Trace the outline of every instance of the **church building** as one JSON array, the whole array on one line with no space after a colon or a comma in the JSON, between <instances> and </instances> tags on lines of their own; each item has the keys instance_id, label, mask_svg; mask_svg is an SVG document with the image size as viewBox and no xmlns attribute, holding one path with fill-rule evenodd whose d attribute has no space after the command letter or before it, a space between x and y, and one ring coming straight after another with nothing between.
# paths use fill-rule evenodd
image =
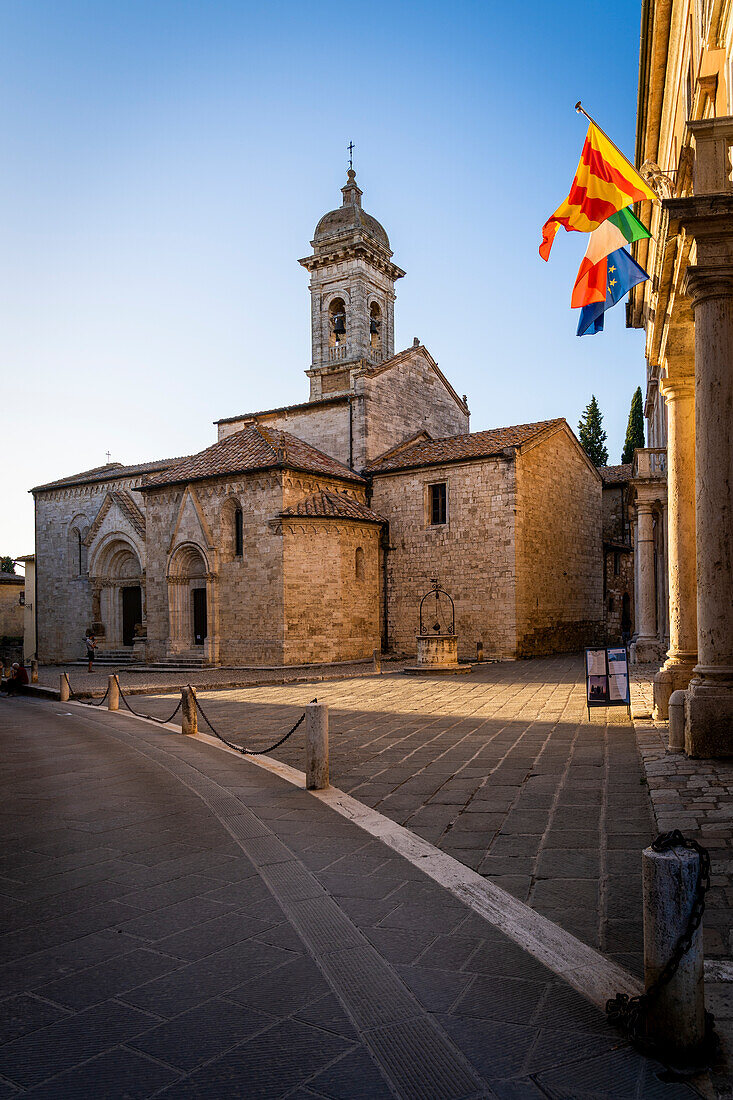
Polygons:
<instances>
[{"instance_id":1,"label":"church building","mask_svg":"<svg viewBox=\"0 0 733 1100\"><path fill-rule=\"evenodd\" d=\"M113 463L33 489L36 513L36 598L39 659L49 662L78 658L86 631L96 633L100 649L139 661L238 666L344 661L370 656L374 649L414 654L419 599L437 578L454 600L460 657L473 657L480 641L486 658L511 658L570 650L598 641L604 630L601 479L563 418L470 433L467 397L459 395L420 341L394 353L395 282L406 274L394 263L387 232L362 206L362 193L350 168L341 206L320 218L309 255L299 262L310 274L312 345L308 401L279 408L224 417L217 422L217 440L204 451L186 457L128 466Z\"/></svg>"}]
</instances>

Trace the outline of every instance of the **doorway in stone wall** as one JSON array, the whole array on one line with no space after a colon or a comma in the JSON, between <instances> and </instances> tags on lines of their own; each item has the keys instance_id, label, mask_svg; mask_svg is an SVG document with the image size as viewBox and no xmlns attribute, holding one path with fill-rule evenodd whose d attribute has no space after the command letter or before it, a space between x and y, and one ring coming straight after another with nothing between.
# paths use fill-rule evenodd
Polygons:
<instances>
[{"instance_id":1,"label":"doorway in stone wall","mask_svg":"<svg viewBox=\"0 0 733 1100\"><path fill-rule=\"evenodd\" d=\"M206 588L198 588L191 591L192 605L193 631L194 636L193 640L195 645L203 645L208 632L207 629L207 609Z\"/></svg>"},{"instance_id":2,"label":"doorway in stone wall","mask_svg":"<svg viewBox=\"0 0 733 1100\"><path fill-rule=\"evenodd\" d=\"M142 593L140 585L121 588L122 614L122 645L127 646L133 646L135 634L135 627L142 622Z\"/></svg>"}]
</instances>

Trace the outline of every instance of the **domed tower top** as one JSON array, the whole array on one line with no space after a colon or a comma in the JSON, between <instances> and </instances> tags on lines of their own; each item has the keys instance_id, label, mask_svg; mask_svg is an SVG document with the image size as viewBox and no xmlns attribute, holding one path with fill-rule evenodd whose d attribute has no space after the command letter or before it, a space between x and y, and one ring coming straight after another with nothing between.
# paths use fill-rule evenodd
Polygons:
<instances>
[{"instance_id":1,"label":"domed tower top","mask_svg":"<svg viewBox=\"0 0 733 1100\"><path fill-rule=\"evenodd\" d=\"M389 238L382 225L362 208L362 192L357 183L355 171L350 166L342 193L342 205L324 215L317 224L312 242L313 254L298 261L310 272L312 328L312 368L307 372L311 380L311 399L352 390L355 370L379 363L394 355L394 282L405 274L392 260Z\"/></svg>"}]
</instances>

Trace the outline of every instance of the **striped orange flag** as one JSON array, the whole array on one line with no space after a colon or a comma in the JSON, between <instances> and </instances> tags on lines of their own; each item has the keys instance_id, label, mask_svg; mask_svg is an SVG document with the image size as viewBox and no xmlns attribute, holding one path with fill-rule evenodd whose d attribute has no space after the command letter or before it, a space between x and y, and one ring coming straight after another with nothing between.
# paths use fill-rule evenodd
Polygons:
<instances>
[{"instance_id":1,"label":"striped orange flag","mask_svg":"<svg viewBox=\"0 0 733 1100\"><path fill-rule=\"evenodd\" d=\"M543 238L539 250L540 256L547 261L558 226L562 225L568 231L590 232L596 229L613 214L637 201L656 198L654 193L638 173L597 127L590 123L580 159L568 197L543 226Z\"/></svg>"}]
</instances>

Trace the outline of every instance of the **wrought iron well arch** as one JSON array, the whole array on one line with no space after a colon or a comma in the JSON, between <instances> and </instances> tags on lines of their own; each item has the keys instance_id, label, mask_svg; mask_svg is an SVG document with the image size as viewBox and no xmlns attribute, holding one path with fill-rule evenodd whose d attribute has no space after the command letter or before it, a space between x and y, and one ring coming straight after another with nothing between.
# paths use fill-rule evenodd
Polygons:
<instances>
[{"instance_id":1,"label":"wrought iron well arch","mask_svg":"<svg viewBox=\"0 0 733 1100\"><path fill-rule=\"evenodd\" d=\"M420 635L424 636L433 633L437 635L446 634L451 636L455 634L455 609L453 599L442 586L437 579L432 579L430 590L422 596L419 607L419 623ZM424 614L425 602L431 597L435 598L435 616L434 625L431 630L426 624ZM442 621L441 600L443 596L449 602L450 622L445 629L440 629L444 625Z\"/></svg>"}]
</instances>

